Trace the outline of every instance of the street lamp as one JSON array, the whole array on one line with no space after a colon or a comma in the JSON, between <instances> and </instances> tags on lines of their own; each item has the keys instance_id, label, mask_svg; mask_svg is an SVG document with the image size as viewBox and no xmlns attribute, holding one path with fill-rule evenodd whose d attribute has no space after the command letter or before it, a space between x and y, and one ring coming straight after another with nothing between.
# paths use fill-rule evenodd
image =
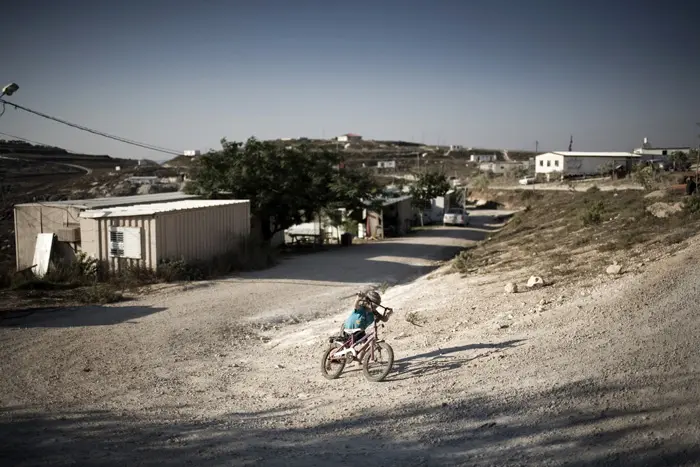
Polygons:
<instances>
[{"instance_id":1,"label":"street lamp","mask_svg":"<svg viewBox=\"0 0 700 467\"><path fill-rule=\"evenodd\" d=\"M0 94L0 98L6 95L10 96L16 92L19 88L17 84L13 82L5 86Z\"/></svg>"}]
</instances>

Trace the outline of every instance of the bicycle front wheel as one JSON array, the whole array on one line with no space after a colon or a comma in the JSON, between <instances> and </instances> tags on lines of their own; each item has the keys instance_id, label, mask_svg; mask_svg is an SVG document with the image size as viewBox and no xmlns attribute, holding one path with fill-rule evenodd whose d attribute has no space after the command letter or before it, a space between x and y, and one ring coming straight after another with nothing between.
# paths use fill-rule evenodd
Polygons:
<instances>
[{"instance_id":1,"label":"bicycle front wheel","mask_svg":"<svg viewBox=\"0 0 700 467\"><path fill-rule=\"evenodd\" d=\"M367 380L374 382L380 382L386 377L393 367L394 355L392 347L387 342L379 342L374 345L372 349L368 349L363 358L363 372Z\"/></svg>"}]
</instances>

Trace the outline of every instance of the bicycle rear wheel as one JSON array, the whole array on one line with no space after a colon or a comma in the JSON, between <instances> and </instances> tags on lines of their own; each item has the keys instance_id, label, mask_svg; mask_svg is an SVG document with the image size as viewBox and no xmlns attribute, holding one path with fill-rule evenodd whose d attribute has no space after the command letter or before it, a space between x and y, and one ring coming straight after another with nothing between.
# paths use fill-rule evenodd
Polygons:
<instances>
[{"instance_id":1,"label":"bicycle rear wheel","mask_svg":"<svg viewBox=\"0 0 700 467\"><path fill-rule=\"evenodd\" d=\"M321 363L321 372L326 379L337 379L342 372L346 363L346 357L338 358L332 358L331 353L338 348L334 346L329 346L329 348L324 352Z\"/></svg>"},{"instance_id":2,"label":"bicycle rear wheel","mask_svg":"<svg viewBox=\"0 0 700 467\"><path fill-rule=\"evenodd\" d=\"M363 358L363 372L367 380L374 382L380 382L386 377L393 367L394 355L392 347L387 342L377 342L372 349L368 349Z\"/></svg>"}]
</instances>

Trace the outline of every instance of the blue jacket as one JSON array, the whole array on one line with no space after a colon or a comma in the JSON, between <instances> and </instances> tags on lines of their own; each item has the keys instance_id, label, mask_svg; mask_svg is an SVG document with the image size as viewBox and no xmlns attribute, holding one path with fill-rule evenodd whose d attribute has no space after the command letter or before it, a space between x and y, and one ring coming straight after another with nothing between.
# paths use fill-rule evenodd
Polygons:
<instances>
[{"instance_id":1,"label":"blue jacket","mask_svg":"<svg viewBox=\"0 0 700 467\"><path fill-rule=\"evenodd\" d=\"M361 329L363 330L374 322L374 316L373 311L363 306L360 306L352 312L346 320L344 324L344 329Z\"/></svg>"}]
</instances>

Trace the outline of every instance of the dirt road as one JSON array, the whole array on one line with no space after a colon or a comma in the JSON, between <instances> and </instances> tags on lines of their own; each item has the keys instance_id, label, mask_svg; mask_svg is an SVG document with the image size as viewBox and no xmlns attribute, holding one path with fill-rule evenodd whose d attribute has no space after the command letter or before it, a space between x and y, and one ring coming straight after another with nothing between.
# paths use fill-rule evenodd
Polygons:
<instances>
[{"instance_id":1,"label":"dirt road","mask_svg":"<svg viewBox=\"0 0 700 467\"><path fill-rule=\"evenodd\" d=\"M640 275L602 276L578 287L553 287L512 295L503 295L505 276L460 278L455 274L407 281L463 241L458 235L478 235L477 230L443 229L396 241L295 258L274 269L187 290L171 289L119 307L37 315L3 323L0 333L2 383L0 387L0 455L15 465L304 465L355 464L364 457L379 465L586 465L604 462L616 465L689 465L700 460L698 414L700 358L696 350L700 326L695 318L699 274L687 266L687 255L700 255L699 244ZM397 307L397 316L388 323L384 334L396 351L396 369L384 383L367 383L355 367L337 381L324 381L318 369L324 337L338 328L359 286L389 278L400 283L386 292L385 301ZM409 310L425 319L419 328L403 320ZM514 277L522 281L526 272L516 271Z\"/></svg>"}]
</instances>

